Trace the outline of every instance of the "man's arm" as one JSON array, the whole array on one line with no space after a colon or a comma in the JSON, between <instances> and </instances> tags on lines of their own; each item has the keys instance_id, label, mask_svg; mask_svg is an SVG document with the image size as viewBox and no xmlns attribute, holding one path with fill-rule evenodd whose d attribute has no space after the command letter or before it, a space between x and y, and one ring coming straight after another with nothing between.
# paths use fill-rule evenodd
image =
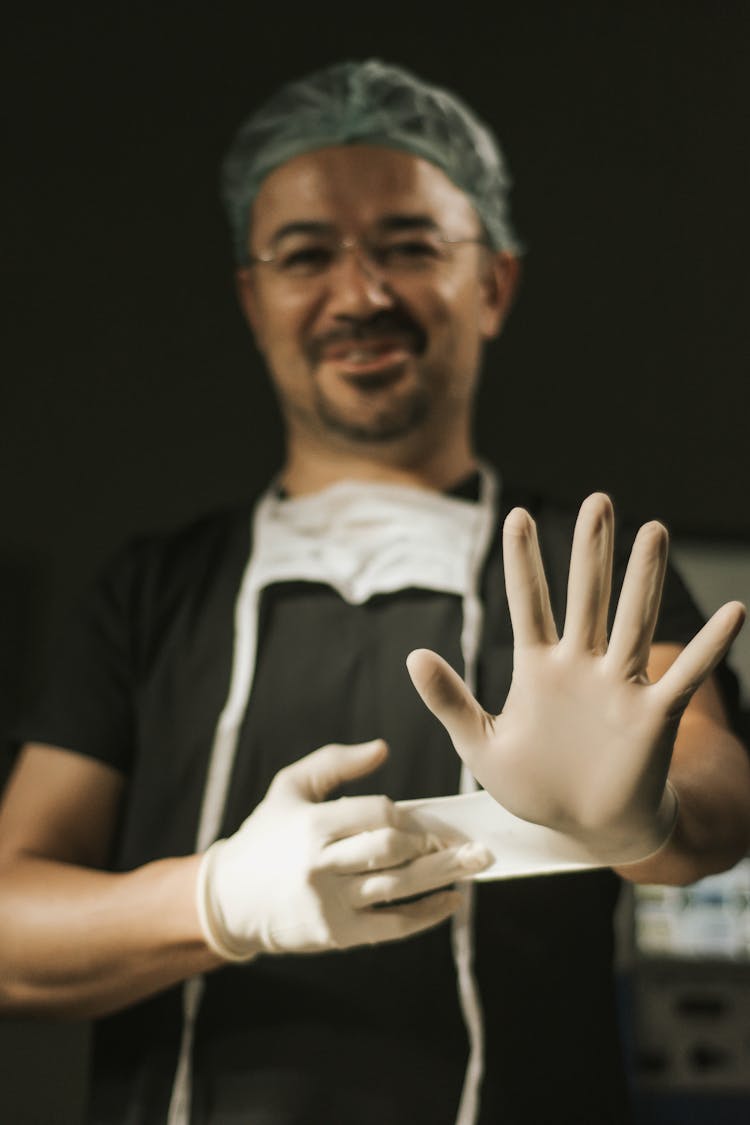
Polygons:
<instances>
[{"instance_id":1,"label":"man's arm","mask_svg":"<svg viewBox=\"0 0 750 1125\"><path fill-rule=\"evenodd\" d=\"M491 857L483 848L443 843L417 829L386 796L324 799L342 783L366 775L382 763L388 748L378 740L356 746L325 746L278 772L265 797L234 835L199 855L154 861L128 873L112 874L98 869L107 861L124 791L123 776L106 765L71 752L43 745L27 746L9 783L0 813L0 1011L9 1014L53 1013L73 1017L98 1017L232 960L248 960L260 953L314 952L405 938L444 921L461 904L458 893L440 890L486 866Z\"/></svg>"},{"instance_id":2,"label":"man's arm","mask_svg":"<svg viewBox=\"0 0 750 1125\"><path fill-rule=\"evenodd\" d=\"M666 845L646 860L616 868L619 875L632 882L673 884L684 884L730 867L750 851L750 761L747 750L729 727L725 709L714 678L707 680L696 692L681 719L668 776L679 798L679 812L674 831ZM652 647L648 670L651 682L658 681L682 649L679 645L656 644Z\"/></svg>"},{"instance_id":3,"label":"man's arm","mask_svg":"<svg viewBox=\"0 0 750 1125\"><path fill-rule=\"evenodd\" d=\"M9 782L0 812L0 1011L6 1014L54 1013L79 1018L98 1016L132 1003L222 963L203 940L193 895L199 856L160 860L128 873L115 874L99 870L107 860L125 784L121 773L100 762L66 750L40 745L26 746Z\"/></svg>"}]
</instances>

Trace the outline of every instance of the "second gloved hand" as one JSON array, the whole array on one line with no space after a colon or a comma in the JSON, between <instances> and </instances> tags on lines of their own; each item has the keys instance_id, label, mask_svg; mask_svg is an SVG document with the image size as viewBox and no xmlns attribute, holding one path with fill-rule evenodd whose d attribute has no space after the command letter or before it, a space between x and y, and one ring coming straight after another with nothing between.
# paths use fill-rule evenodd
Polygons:
<instances>
[{"instance_id":1,"label":"second gloved hand","mask_svg":"<svg viewBox=\"0 0 750 1125\"><path fill-rule=\"evenodd\" d=\"M381 764L388 750L382 741L357 746L325 746L277 773L264 799L231 838L215 842L203 856L197 880L197 907L206 943L227 960L247 960L259 953L313 952L404 938L443 921L459 906L458 893L446 891L408 902L395 901L432 892L480 870L492 860L487 850L471 845L448 846L421 831L384 795L323 800L339 784L367 774Z\"/></svg>"},{"instance_id":2,"label":"second gloved hand","mask_svg":"<svg viewBox=\"0 0 750 1125\"><path fill-rule=\"evenodd\" d=\"M677 797L667 778L679 720L691 697L726 652L744 620L744 607L735 601L720 608L657 682L650 683L647 667L659 607L667 555L667 530L658 523L645 524L635 538L610 637L607 633L613 557L613 511L608 497L597 493L583 502L574 533L564 631L558 638L534 522L526 511L515 508L505 522L503 545L507 596L514 636L514 664L511 688L501 715L487 715L457 675L436 653L418 649L407 658L411 677L424 702L444 724L460 757L494 798L517 817L561 832L587 847L591 861L613 866L638 861L659 849L670 836L677 814Z\"/></svg>"}]
</instances>

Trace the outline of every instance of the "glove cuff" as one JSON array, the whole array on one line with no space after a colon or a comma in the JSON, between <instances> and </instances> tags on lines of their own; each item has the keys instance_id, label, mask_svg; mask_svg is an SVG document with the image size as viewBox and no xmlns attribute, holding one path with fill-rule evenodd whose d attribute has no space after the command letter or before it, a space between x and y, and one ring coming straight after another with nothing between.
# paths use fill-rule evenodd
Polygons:
<instances>
[{"instance_id":1,"label":"glove cuff","mask_svg":"<svg viewBox=\"0 0 750 1125\"><path fill-rule=\"evenodd\" d=\"M626 860L618 866L641 862L652 859L668 845L674 833L679 817L679 800L677 792L671 782L667 779L658 811L656 821L655 844L648 852Z\"/></svg>"},{"instance_id":2,"label":"glove cuff","mask_svg":"<svg viewBox=\"0 0 750 1125\"><path fill-rule=\"evenodd\" d=\"M203 854L198 870L195 892L195 900L200 927L205 941L211 950L223 959L232 962L246 962L251 960L257 955L255 950L240 949L237 945L232 943L220 921L221 910L215 902L212 887L212 873L218 856L227 840L218 840Z\"/></svg>"},{"instance_id":3,"label":"glove cuff","mask_svg":"<svg viewBox=\"0 0 750 1125\"><path fill-rule=\"evenodd\" d=\"M679 799L676 789L667 778L658 814L658 820L661 831L661 842L649 855L643 858L648 858L660 851L668 844L674 833L679 816Z\"/></svg>"}]
</instances>

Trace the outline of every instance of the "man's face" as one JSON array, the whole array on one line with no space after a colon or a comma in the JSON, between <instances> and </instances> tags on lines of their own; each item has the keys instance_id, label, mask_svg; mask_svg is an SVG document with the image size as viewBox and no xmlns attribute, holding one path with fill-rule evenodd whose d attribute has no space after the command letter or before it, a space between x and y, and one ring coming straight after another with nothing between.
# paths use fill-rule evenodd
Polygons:
<instances>
[{"instance_id":1,"label":"man's face","mask_svg":"<svg viewBox=\"0 0 750 1125\"><path fill-rule=\"evenodd\" d=\"M267 176L253 205L249 243L252 258L267 258L238 271L241 302L272 376L291 437L303 435L350 446L404 442L420 432L432 432L437 439L469 419L483 342L498 332L511 297L516 264L509 255L493 254L482 244L479 220L468 198L435 166L411 154L380 146L334 146L296 157Z\"/></svg>"}]
</instances>

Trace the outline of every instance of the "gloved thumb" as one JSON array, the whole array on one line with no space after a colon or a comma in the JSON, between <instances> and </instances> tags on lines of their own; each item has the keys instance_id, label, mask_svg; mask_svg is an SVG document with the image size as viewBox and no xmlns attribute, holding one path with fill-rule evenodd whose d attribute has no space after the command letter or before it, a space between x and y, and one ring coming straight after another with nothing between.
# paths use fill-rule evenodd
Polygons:
<instances>
[{"instance_id":1,"label":"gloved thumb","mask_svg":"<svg viewBox=\"0 0 750 1125\"><path fill-rule=\"evenodd\" d=\"M278 783L291 789L296 795L306 801L320 802L333 790L344 783L369 774L380 765L387 756L388 750L386 743L380 738L366 743L346 745L330 744L316 750L284 769L277 775Z\"/></svg>"},{"instance_id":2,"label":"gloved thumb","mask_svg":"<svg viewBox=\"0 0 750 1125\"><path fill-rule=\"evenodd\" d=\"M459 675L438 655L427 648L412 651L407 658L407 668L416 689L426 706L443 724L451 738L458 753L470 764L468 757L486 733L488 716L474 698Z\"/></svg>"}]
</instances>

